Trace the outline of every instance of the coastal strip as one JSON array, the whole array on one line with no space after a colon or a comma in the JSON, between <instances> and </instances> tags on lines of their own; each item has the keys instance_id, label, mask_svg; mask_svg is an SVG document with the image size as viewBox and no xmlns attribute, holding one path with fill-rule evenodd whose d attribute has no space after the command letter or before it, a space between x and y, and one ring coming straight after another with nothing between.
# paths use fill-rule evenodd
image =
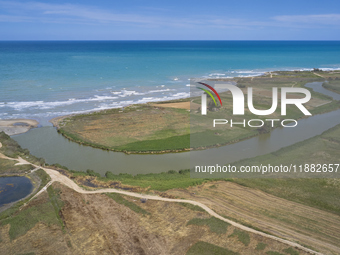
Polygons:
<instances>
[{"instance_id":1,"label":"coastal strip","mask_svg":"<svg viewBox=\"0 0 340 255\"><path fill-rule=\"evenodd\" d=\"M212 129L211 124L212 119L220 119L220 116L233 116L233 122L243 122L250 115L240 116L234 116L232 111L233 107L233 96L227 91L219 93L224 103L216 107L210 105L209 114L206 119L211 121L203 122L200 118L200 97L194 97L154 103L138 104L133 104L123 108L116 108L88 113L68 115L55 118L50 121L64 137L74 142L96 148L130 154L157 154L200 150L222 146L238 142L264 133L268 133L277 126L267 124L257 128L235 126L226 128L221 126ZM327 79L340 79L339 75L324 71L322 77L310 71L299 71L289 72L277 71L274 77L272 72L261 76L251 78L234 78L235 85L246 95L248 86L254 88L253 99L255 109L261 109L265 105L272 105L272 88L283 87L297 87L306 89L305 85L314 82L322 83ZM306 104L307 109L314 115L329 112L339 108L339 104L329 96L311 90L312 98ZM307 117L295 107L290 107L287 118L297 120ZM275 119L282 119L279 110L270 115ZM225 79L220 78L213 81L224 81ZM300 94L289 95L298 98ZM262 121L265 117L259 117ZM203 141L197 143L191 141Z\"/></svg>"},{"instance_id":2,"label":"coastal strip","mask_svg":"<svg viewBox=\"0 0 340 255\"><path fill-rule=\"evenodd\" d=\"M15 135L24 133L28 131L33 128L37 127L39 123L38 121L31 119L11 119L1 120L0 118L0 132L3 131L8 135Z\"/></svg>"}]
</instances>

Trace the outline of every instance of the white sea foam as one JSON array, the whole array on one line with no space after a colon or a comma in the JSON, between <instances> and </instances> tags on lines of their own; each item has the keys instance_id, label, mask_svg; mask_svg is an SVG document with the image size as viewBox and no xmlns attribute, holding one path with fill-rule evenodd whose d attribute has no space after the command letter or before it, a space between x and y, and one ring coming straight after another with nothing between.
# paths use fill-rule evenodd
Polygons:
<instances>
[{"instance_id":1,"label":"white sea foam","mask_svg":"<svg viewBox=\"0 0 340 255\"><path fill-rule=\"evenodd\" d=\"M9 102L4 104L3 106L12 108L18 111L21 111L28 108L49 109L55 108L55 107L71 105L73 104L87 102L103 101L108 100L114 100L118 98L119 97L107 96L101 96L95 95L94 97L85 99L79 99L71 98L66 101L55 101L51 102L39 101L33 101L13 102Z\"/></svg>"},{"instance_id":2,"label":"white sea foam","mask_svg":"<svg viewBox=\"0 0 340 255\"><path fill-rule=\"evenodd\" d=\"M57 101L45 101L41 100L33 101L26 101L0 102L0 106L2 113L0 113L0 118L11 117L33 117L40 118L53 117L63 115L83 113L108 109L113 108L118 108L133 104L139 104L149 102L165 101L169 100L189 97L190 93L186 91L191 87L196 86L182 82L187 79L182 77L182 81L168 81L168 83L176 83L175 88L163 84L149 88L142 86L134 86L135 90L127 87L120 91L113 86L109 86L102 90L93 92L97 94L89 97L77 98L74 93L69 99ZM222 72L212 72L206 76L194 79L197 81L209 78L219 77L223 78L242 77L247 77L260 76L270 71L273 72L278 70L265 69L267 70L237 70ZM329 67L322 67L321 70L326 71L340 71L339 67L335 68ZM312 71L312 68L297 68L291 70ZM290 71L287 67L286 71Z\"/></svg>"},{"instance_id":3,"label":"white sea foam","mask_svg":"<svg viewBox=\"0 0 340 255\"><path fill-rule=\"evenodd\" d=\"M227 74L221 73L212 73L208 75L211 77L212 76L224 76Z\"/></svg>"},{"instance_id":4,"label":"white sea foam","mask_svg":"<svg viewBox=\"0 0 340 255\"><path fill-rule=\"evenodd\" d=\"M169 89L165 89L161 90L151 90L146 93L146 94L149 93L155 93L162 92L173 91L175 90Z\"/></svg>"}]
</instances>

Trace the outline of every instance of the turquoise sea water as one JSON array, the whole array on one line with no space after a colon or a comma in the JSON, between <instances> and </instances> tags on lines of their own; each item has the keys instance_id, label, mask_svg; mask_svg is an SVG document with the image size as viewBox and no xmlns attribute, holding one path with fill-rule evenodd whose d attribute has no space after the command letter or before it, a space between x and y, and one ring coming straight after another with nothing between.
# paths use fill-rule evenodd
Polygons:
<instances>
[{"instance_id":1,"label":"turquoise sea water","mask_svg":"<svg viewBox=\"0 0 340 255\"><path fill-rule=\"evenodd\" d=\"M115 107L121 107L131 104L180 98L189 96L189 78L194 77L227 77L260 75L267 71L282 70L301 70L314 68L335 69L340 69L340 41L334 41L44 41L26 41L9 42L1 41L0 46L0 118L33 118L44 124L49 119L56 116Z\"/></svg>"}]
</instances>

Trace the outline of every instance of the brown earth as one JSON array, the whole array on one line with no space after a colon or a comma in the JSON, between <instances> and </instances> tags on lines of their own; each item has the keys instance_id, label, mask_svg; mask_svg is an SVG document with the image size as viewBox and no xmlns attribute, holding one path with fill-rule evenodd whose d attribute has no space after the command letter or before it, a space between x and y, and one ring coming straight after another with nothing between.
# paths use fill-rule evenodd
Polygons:
<instances>
[{"instance_id":1,"label":"brown earth","mask_svg":"<svg viewBox=\"0 0 340 255\"><path fill-rule=\"evenodd\" d=\"M153 106L154 106L170 108L174 108L190 110L197 110L200 106L199 104L188 101L187 102L183 102L165 103L159 103L149 104Z\"/></svg>"},{"instance_id":2,"label":"brown earth","mask_svg":"<svg viewBox=\"0 0 340 255\"><path fill-rule=\"evenodd\" d=\"M212 182L182 190L177 189L166 192L172 195L192 200L198 201L210 207L219 214L238 221L246 225L249 225L288 240L292 240L312 247L326 254L340 254L340 247L339 243L340 237L340 216L324 211L280 198L266 193L259 190L253 189L230 182L219 181L217 182Z\"/></svg>"},{"instance_id":3,"label":"brown earth","mask_svg":"<svg viewBox=\"0 0 340 255\"><path fill-rule=\"evenodd\" d=\"M267 251L274 251L281 252L289 246L273 240L250 233L250 244L246 246L235 237L229 237L236 227L229 226L225 234L218 234L211 232L207 226L186 225L191 218L209 218L208 213L191 210L177 203L149 200L144 204L134 198L125 196L127 200L136 204L151 214L143 216L116 202L104 194L81 194L69 188L58 183L54 183L53 188L61 190L61 199L65 202L61 212L65 227L64 234L61 228L53 225L47 226L41 223L37 224L24 235L10 241L8 234L9 225L3 226L0 231L1 240L0 245L1 254L19 254L31 252L38 254L155 254L186 254L189 248L198 241L208 242L242 254L263 254ZM43 192L37 199L32 201L31 207L48 198L47 193ZM264 251L257 251L255 248L260 241L267 245ZM307 253L299 251L301 255Z\"/></svg>"}]
</instances>

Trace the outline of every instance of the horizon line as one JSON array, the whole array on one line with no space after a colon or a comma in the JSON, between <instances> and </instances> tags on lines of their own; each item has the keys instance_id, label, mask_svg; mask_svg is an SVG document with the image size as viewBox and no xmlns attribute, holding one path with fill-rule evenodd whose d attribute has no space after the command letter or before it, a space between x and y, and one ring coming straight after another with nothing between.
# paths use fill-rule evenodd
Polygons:
<instances>
[{"instance_id":1,"label":"horizon line","mask_svg":"<svg viewBox=\"0 0 340 255\"><path fill-rule=\"evenodd\" d=\"M340 42L340 39L318 40L312 40L306 39L300 40L296 39L272 39L274 40L268 39L263 40L255 39L257 40L247 39L241 39L243 40L237 39L13 39L0 39L0 42L8 42L29 41L80 41L245 41L264 41L262 42L269 41L291 41L312 42L330 42L328 41Z\"/></svg>"}]
</instances>

